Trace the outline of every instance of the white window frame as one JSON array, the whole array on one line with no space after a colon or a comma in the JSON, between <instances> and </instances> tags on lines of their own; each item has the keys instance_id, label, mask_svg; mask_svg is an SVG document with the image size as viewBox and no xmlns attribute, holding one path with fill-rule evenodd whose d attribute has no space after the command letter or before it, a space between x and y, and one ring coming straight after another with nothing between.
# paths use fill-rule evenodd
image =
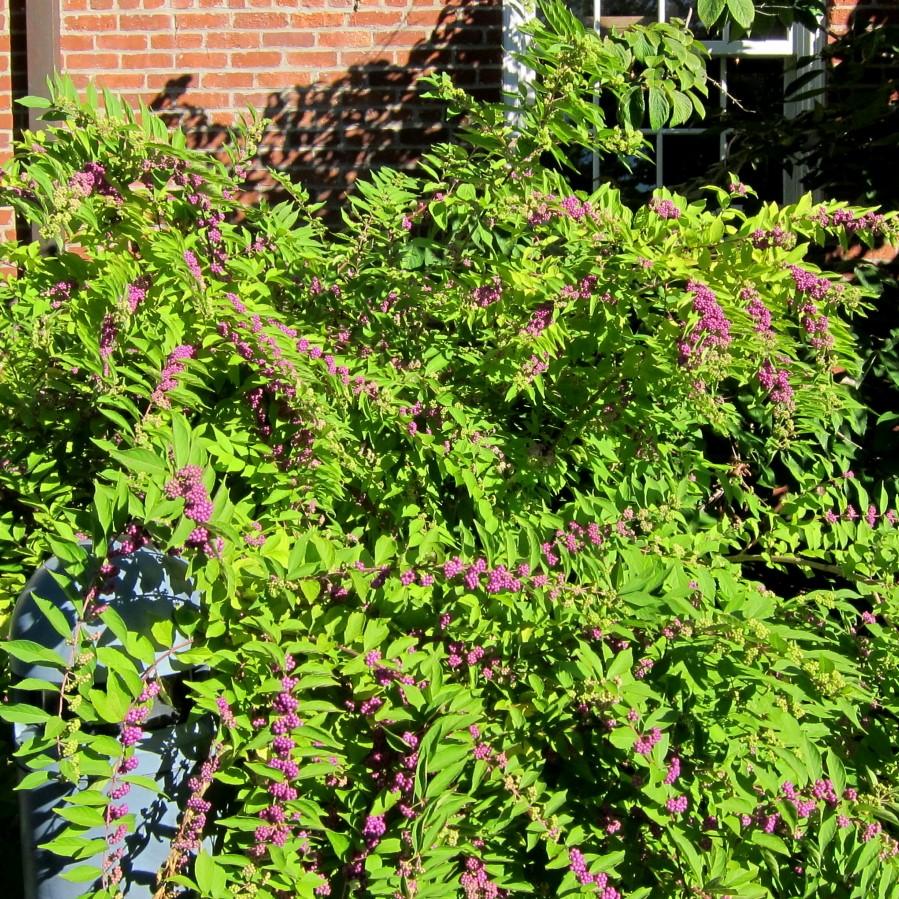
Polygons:
<instances>
[{"instance_id":1,"label":"white window frame","mask_svg":"<svg viewBox=\"0 0 899 899\"><path fill-rule=\"evenodd\" d=\"M824 27L813 30L795 22L788 29L785 38L772 38L729 40L727 26L722 39L701 41L712 56L711 67L718 61L717 80L721 86L720 95L721 109L727 105L727 60L735 58L782 58L784 62L784 90L796 76L798 59L818 54L825 38ZM503 0L503 91L510 96L517 96L521 84L528 82L533 73L511 54L526 50L527 37L519 28L536 14L531 0ZM664 136L672 134L704 134L706 129L695 127L679 127L644 131L654 144L655 154L656 186L663 186ZM783 202L794 202L801 194L804 169L794 165L792 172L783 174ZM806 96L784 102L784 113L787 119L814 108L816 101L814 97ZM823 85L824 70L819 57L806 71L814 71L817 75L800 93L805 93ZM602 0L593 0L593 27L601 34L603 29ZM600 184L599 156L593 154L593 189ZM666 0L657 0L657 20L666 22ZM726 160L727 132L720 135L719 160ZM512 111L509 119L514 121L515 115Z\"/></svg>"}]
</instances>

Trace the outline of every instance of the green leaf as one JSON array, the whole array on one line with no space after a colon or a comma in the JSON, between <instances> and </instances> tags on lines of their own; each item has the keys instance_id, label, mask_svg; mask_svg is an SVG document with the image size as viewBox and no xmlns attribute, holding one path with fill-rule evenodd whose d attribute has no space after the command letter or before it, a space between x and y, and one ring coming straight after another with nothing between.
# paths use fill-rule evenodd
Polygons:
<instances>
[{"instance_id":1,"label":"green leaf","mask_svg":"<svg viewBox=\"0 0 899 899\"><path fill-rule=\"evenodd\" d=\"M168 469L164 462L149 450L140 447L124 451L110 450L110 456L115 459L127 469L136 472L141 472L159 476L167 474Z\"/></svg>"},{"instance_id":2,"label":"green leaf","mask_svg":"<svg viewBox=\"0 0 899 899\"><path fill-rule=\"evenodd\" d=\"M96 880L103 875L101 869L95 866L87 865L80 865L72 867L67 866L61 873L60 877L65 880L77 883L83 883Z\"/></svg>"},{"instance_id":3,"label":"green leaf","mask_svg":"<svg viewBox=\"0 0 899 899\"><path fill-rule=\"evenodd\" d=\"M30 705L18 704L10 706L0 706L0 718L8 723L29 724L36 724L43 723L51 719L54 716L44 710Z\"/></svg>"},{"instance_id":4,"label":"green leaf","mask_svg":"<svg viewBox=\"0 0 899 899\"><path fill-rule=\"evenodd\" d=\"M59 654L33 641L21 639L23 640L13 640L0 643L0 648L17 660L27 664L35 664L48 665L60 668L65 668L67 663Z\"/></svg>"},{"instance_id":5,"label":"green leaf","mask_svg":"<svg viewBox=\"0 0 899 899\"><path fill-rule=\"evenodd\" d=\"M648 92L649 106L649 115L650 127L655 130L662 128L667 121L670 111L670 103L662 90L655 88L650 88Z\"/></svg>"},{"instance_id":6,"label":"green leaf","mask_svg":"<svg viewBox=\"0 0 899 899\"><path fill-rule=\"evenodd\" d=\"M30 772L26 775L15 785L14 790L21 791L29 790L37 788L48 782L52 779L51 773L46 770L37 770Z\"/></svg>"},{"instance_id":7,"label":"green leaf","mask_svg":"<svg viewBox=\"0 0 899 899\"><path fill-rule=\"evenodd\" d=\"M40 845L40 847L62 857L76 860L92 856L106 848L106 839L90 839L83 837L69 834L65 834Z\"/></svg>"},{"instance_id":8,"label":"green leaf","mask_svg":"<svg viewBox=\"0 0 899 899\"><path fill-rule=\"evenodd\" d=\"M719 19L725 8L726 0L698 0L697 5L697 12L703 24L710 27Z\"/></svg>"},{"instance_id":9,"label":"green leaf","mask_svg":"<svg viewBox=\"0 0 899 899\"><path fill-rule=\"evenodd\" d=\"M90 828L103 826L105 821L104 812L102 808L88 806L62 806L54 809L54 812L62 818L74 824Z\"/></svg>"},{"instance_id":10,"label":"green leaf","mask_svg":"<svg viewBox=\"0 0 899 899\"><path fill-rule=\"evenodd\" d=\"M747 29L752 23L755 16L755 9L752 0L727 0L727 8L734 21L742 27Z\"/></svg>"},{"instance_id":11,"label":"green leaf","mask_svg":"<svg viewBox=\"0 0 899 899\"><path fill-rule=\"evenodd\" d=\"M175 456L175 466L180 469L187 465L190 460L191 442L191 429L185 417L179 413L172 414L172 427L173 445Z\"/></svg>"},{"instance_id":12,"label":"green leaf","mask_svg":"<svg viewBox=\"0 0 899 899\"><path fill-rule=\"evenodd\" d=\"M65 615L59 607L49 600L32 593L31 597L42 613L48 622L59 635L65 639L72 637L72 624L67 620Z\"/></svg>"},{"instance_id":13,"label":"green leaf","mask_svg":"<svg viewBox=\"0 0 899 899\"><path fill-rule=\"evenodd\" d=\"M44 109L49 109L51 106L51 101L46 98L38 96L26 96L16 100L17 103L22 106L27 108Z\"/></svg>"},{"instance_id":14,"label":"green leaf","mask_svg":"<svg viewBox=\"0 0 899 899\"><path fill-rule=\"evenodd\" d=\"M228 895L226 873L213 856L201 850L194 861L194 875L197 884L203 896L209 896L215 899Z\"/></svg>"},{"instance_id":15,"label":"green leaf","mask_svg":"<svg viewBox=\"0 0 899 899\"><path fill-rule=\"evenodd\" d=\"M109 535L112 526L115 507L115 491L110 487L99 483L95 485L94 496L94 505L96 512L98 521L102 529L104 535Z\"/></svg>"}]
</instances>

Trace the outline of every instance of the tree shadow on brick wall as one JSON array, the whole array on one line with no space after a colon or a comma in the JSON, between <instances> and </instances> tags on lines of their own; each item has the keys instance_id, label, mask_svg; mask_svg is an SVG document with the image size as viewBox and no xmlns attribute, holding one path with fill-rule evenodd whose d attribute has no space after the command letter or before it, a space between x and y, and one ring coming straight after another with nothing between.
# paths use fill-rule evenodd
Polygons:
<instances>
[{"instance_id":1,"label":"tree shadow on brick wall","mask_svg":"<svg viewBox=\"0 0 899 899\"><path fill-rule=\"evenodd\" d=\"M373 58L347 68L342 75L326 83L291 85L289 73L285 73L285 89L270 93L266 106L258 110L267 123L258 154L244 186L246 201L252 202L265 195L277 201L281 191L265 170L270 167L305 185L314 199L325 202L332 217L357 178L383 165L409 169L432 144L451 137L442 105L423 98L424 86L418 83L422 73L438 70L448 72L456 83L483 99L499 99L502 61L501 6L463 0L455 5L445 5L430 36L411 47L402 65L384 58ZM206 110L190 104L191 74L173 77L151 105L169 125L183 128L191 146L213 152L220 151L230 138L227 126L212 121Z\"/></svg>"}]
</instances>

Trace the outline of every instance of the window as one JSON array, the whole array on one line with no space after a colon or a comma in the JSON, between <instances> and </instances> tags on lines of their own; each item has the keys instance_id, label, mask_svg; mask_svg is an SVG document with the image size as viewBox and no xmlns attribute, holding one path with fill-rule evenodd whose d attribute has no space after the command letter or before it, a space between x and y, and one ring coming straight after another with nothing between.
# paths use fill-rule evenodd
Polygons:
<instances>
[{"instance_id":1,"label":"window","mask_svg":"<svg viewBox=\"0 0 899 899\"><path fill-rule=\"evenodd\" d=\"M783 103L785 88L800 74L798 61L815 53L823 36L797 24L783 25L773 12L765 12L766 3L758 3L756 19L749 35L739 36L728 26L710 33L699 23L692 0L568 0L570 8L588 25L602 33L610 29L677 18L688 22L694 33L710 51L707 117L678 127L645 132L654 150L651 161L632 159L627 167L620 161L601 161L591 154L575 162L582 174L578 186L589 188L609 179L633 196L648 195L656 186L677 186L701 177L714 163L727 163L733 151L734 130L710 129L708 119L722 114L729 121L750 128L766 113L782 113L789 118L814 105L814 99L806 97ZM765 200L791 201L801 194L801 170L785 171L781 160L771 160L746 178ZM505 89L512 91L529 75L509 54L521 48L522 35L515 29L528 15L507 1L504 32L506 41ZM806 85L803 95L814 86Z\"/></svg>"}]
</instances>

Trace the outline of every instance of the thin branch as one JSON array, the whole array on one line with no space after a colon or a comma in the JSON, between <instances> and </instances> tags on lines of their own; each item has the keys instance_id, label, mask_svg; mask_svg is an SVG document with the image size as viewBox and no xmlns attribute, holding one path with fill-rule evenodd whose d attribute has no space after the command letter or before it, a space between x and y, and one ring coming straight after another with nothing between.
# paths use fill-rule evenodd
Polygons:
<instances>
[{"instance_id":1,"label":"thin branch","mask_svg":"<svg viewBox=\"0 0 899 899\"><path fill-rule=\"evenodd\" d=\"M724 557L727 561L736 562L768 562L774 564L802 566L838 576L848 580L877 585L883 582L873 578L848 573L839 566L799 556L751 554L739 553L733 556Z\"/></svg>"}]
</instances>

